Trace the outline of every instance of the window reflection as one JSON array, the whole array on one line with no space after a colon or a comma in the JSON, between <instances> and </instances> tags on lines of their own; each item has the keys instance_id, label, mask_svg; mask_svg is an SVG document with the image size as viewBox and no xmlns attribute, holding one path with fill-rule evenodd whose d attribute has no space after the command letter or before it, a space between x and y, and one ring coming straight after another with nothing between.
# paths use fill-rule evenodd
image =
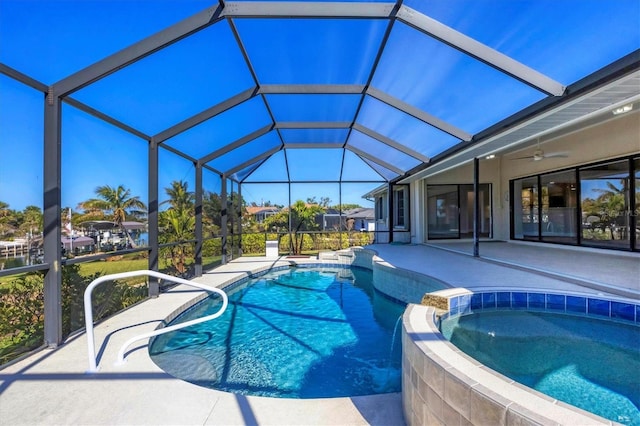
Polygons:
<instances>
[{"instance_id":1,"label":"window reflection","mask_svg":"<svg viewBox=\"0 0 640 426\"><path fill-rule=\"evenodd\" d=\"M393 202L394 208L394 228L401 229L407 229L407 222L408 196L408 191L407 186L398 186L394 188L393 194L394 198Z\"/></svg>"},{"instance_id":2,"label":"window reflection","mask_svg":"<svg viewBox=\"0 0 640 426\"><path fill-rule=\"evenodd\" d=\"M577 207L577 199L576 194L577 190L575 170L572 171L548 174L541 176L542 212L541 234L542 240L547 241L570 243L577 244L577 225L576 221Z\"/></svg>"},{"instance_id":3,"label":"window reflection","mask_svg":"<svg viewBox=\"0 0 640 426\"><path fill-rule=\"evenodd\" d=\"M607 247L617 247L628 248L630 244L630 184L629 163L625 160L580 169L582 221L582 238L584 244L595 245Z\"/></svg>"},{"instance_id":4,"label":"window reflection","mask_svg":"<svg viewBox=\"0 0 640 426\"><path fill-rule=\"evenodd\" d=\"M639 248L638 216L640 200L640 157L632 160L627 158L600 164L588 165L564 171L529 177L512 181L512 238L516 239L577 244L597 247L635 250Z\"/></svg>"},{"instance_id":5,"label":"window reflection","mask_svg":"<svg viewBox=\"0 0 640 426\"><path fill-rule=\"evenodd\" d=\"M428 239L447 238L458 238L459 223L458 204L458 190L457 185L441 185L437 186L428 186L427 214L428 220Z\"/></svg>"},{"instance_id":6,"label":"window reflection","mask_svg":"<svg viewBox=\"0 0 640 426\"><path fill-rule=\"evenodd\" d=\"M519 239L533 239L537 240L539 232L538 229L539 216L538 201L538 182L537 177L532 177L515 181L513 189L513 214L514 238Z\"/></svg>"},{"instance_id":7,"label":"window reflection","mask_svg":"<svg viewBox=\"0 0 640 426\"><path fill-rule=\"evenodd\" d=\"M473 238L474 214L474 201L475 199L474 186L470 184L460 185L460 236L464 238ZM480 237L491 237L492 215L491 208L491 184L479 184L478 191L480 202L478 229L478 233Z\"/></svg>"},{"instance_id":8,"label":"window reflection","mask_svg":"<svg viewBox=\"0 0 640 426\"><path fill-rule=\"evenodd\" d=\"M640 216L640 158L637 158L633 161L635 173L635 208L632 215L633 227L632 229L635 230L635 248L637 251L640 247L640 232L638 220Z\"/></svg>"},{"instance_id":9,"label":"window reflection","mask_svg":"<svg viewBox=\"0 0 640 426\"><path fill-rule=\"evenodd\" d=\"M427 186L428 197L427 201L428 233L428 239L461 238L473 238L474 218L474 204L475 197L474 186L470 184L463 185L431 185ZM479 184L479 191L480 204L478 232L480 237L490 237L492 224L491 199L491 184Z\"/></svg>"}]
</instances>

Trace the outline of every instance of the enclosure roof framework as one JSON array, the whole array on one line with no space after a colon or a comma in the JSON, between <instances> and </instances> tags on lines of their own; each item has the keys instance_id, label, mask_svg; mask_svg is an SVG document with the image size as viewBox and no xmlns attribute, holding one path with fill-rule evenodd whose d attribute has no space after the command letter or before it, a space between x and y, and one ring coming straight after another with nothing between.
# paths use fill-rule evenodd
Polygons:
<instances>
[{"instance_id":1,"label":"enclosure roof framework","mask_svg":"<svg viewBox=\"0 0 640 426\"><path fill-rule=\"evenodd\" d=\"M236 181L252 182L257 170L275 163L269 160L278 154L287 170L260 174L262 179L278 181L277 173L291 181L300 181L302 167L318 169L311 179L322 181L324 172L343 180L345 166L366 169L380 181L396 181L424 168L461 147L465 148L490 139L525 120L536 121L540 117L532 112L523 117L522 111L546 111L574 95L566 87L611 62L606 58L567 77L560 69L568 65L548 66L563 54L550 49L550 59L522 61L523 54L508 44L503 50L513 52L513 56L503 53L500 27L483 32L483 42L429 15L429 7L415 1L379 2L226 2L221 0L210 7L74 73L48 87L49 95ZM510 145L530 139L541 132L533 126L530 132L520 131ZM598 108L625 101L630 96L626 93L606 99ZM637 69L638 46L632 47L625 60ZM314 155L298 164L290 161L299 149ZM161 114L144 114L150 104L159 106ZM14 75L18 72L3 65L1 72ZM513 32L506 36L519 39ZM520 38L515 45L528 41Z\"/></svg>"}]
</instances>

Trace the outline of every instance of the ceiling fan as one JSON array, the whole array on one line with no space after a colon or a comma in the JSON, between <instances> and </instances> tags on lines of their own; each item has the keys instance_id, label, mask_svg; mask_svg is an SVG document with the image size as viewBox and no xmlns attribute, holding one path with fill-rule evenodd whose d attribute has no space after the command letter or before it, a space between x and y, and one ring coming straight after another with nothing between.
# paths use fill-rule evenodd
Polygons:
<instances>
[{"instance_id":1,"label":"ceiling fan","mask_svg":"<svg viewBox=\"0 0 640 426\"><path fill-rule=\"evenodd\" d=\"M537 148L532 155L514 158L514 160L524 159L528 159L534 161L540 161L544 159L551 158L564 158L568 157L568 153L564 152L545 153L540 147L539 139L537 142Z\"/></svg>"}]
</instances>

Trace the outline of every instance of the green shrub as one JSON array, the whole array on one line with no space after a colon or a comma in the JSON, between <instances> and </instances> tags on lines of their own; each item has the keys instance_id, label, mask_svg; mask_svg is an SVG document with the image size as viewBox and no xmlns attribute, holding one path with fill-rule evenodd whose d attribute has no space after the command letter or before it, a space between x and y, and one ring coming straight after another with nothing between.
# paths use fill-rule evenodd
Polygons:
<instances>
[{"instance_id":1,"label":"green shrub","mask_svg":"<svg viewBox=\"0 0 640 426\"><path fill-rule=\"evenodd\" d=\"M23 276L11 281L11 285L3 286L0 291L0 364L4 364L22 354L43 344L44 340L44 299L43 295L44 277L40 272ZM67 336L72 332L84 327L84 291L91 282L102 274L98 273L86 276L80 274L80 265L66 265L62 270L61 300L62 306L62 326L63 336ZM127 307L147 297L148 291L146 285L130 285L124 282L115 281L98 286L94 291L92 299L94 319L98 320L110 316Z\"/></svg>"},{"instance_id":2,"label":"green shrub","mask_svg":"<svg viewBox=\"0 0 640 426\"><path fill-rule=\"evenodd\" d=\"M265 234L251 233L253 234L242 234L242 242L243 254L253 254L264 255L266 252L266 243Z\"/></svg>"},{"instance_id":3,"label":"green shrub","mask_svg":"<svg viewBox=\"0 0 640 426\"><path fill-rule=\"evenodd\" d=\"M206 240L203 242L202 255L204 257L210 257L221 256L221 238L216 238L212 239Z\"/></svg>"}]
</instances>

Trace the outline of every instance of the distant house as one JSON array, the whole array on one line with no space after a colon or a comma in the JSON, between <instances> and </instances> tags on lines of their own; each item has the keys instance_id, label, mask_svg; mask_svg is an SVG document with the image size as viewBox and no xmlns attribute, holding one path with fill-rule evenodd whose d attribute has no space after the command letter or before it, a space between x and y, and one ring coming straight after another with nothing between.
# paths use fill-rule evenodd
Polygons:
<instances>
[{"instance_id":1,"label":"distant house","mask_svg":"<svg viewBox=\"0 0 640 426\"><path fill-rule=\"evenodd\" d=\"M326 231L333 231L341 229L341 218L340 213L337 209L331 208L327 208L324 212L316 215L315 220L319 226L321 230ZM342 218L342 223L344 220L344 215Z\"/></svg>"},{"instance_id":2,"label":"distant house","mask_svg":"<svg viewBox=\"0 0 640 426\"><path fill-rule=\"evenodd\" d=\"M356 208L344 211L340 214L339 210L332 208L327 208L325 212L316 216L316 222L322 230L327 231L343 230L368 231L373 231L375 227L375 216L373 208Z\"/></svg>"},{"instance_id":3,"label":"distant house","mask_svg":"<svg viewBox=\"0 0 640 426\"><path fill-rule=\"evenodd\" d=\"M263 206L250 206L246 208L247 213L258 223L263 223L266 218L274 215L280 212L280 208L272 206L267 207Z\"/></svg>"},{"instance_id":4,"label":"distant house","mask_svg":"<svg viewBox=\"0 0 640 426\"><path fill-rule=\"evenodd\" d=\"M353 221L352 229L358 231L375 231L375 208L364 208L360 207L345 211L344 215L347 219L347 223L348 225L352 219Z\"/></svg>"},{"instance_id":5,"label":"distant house","mask_svg":"<svg viewBox=\"0 0 640 426\"><path fill-rule=\"evenodd\" d=\"M74 254L91 253L95 251L95 242L93 238L84 236L79 236L75 237L61 237L61 244L63 255Z\"/></svg>"}]
</instances>

